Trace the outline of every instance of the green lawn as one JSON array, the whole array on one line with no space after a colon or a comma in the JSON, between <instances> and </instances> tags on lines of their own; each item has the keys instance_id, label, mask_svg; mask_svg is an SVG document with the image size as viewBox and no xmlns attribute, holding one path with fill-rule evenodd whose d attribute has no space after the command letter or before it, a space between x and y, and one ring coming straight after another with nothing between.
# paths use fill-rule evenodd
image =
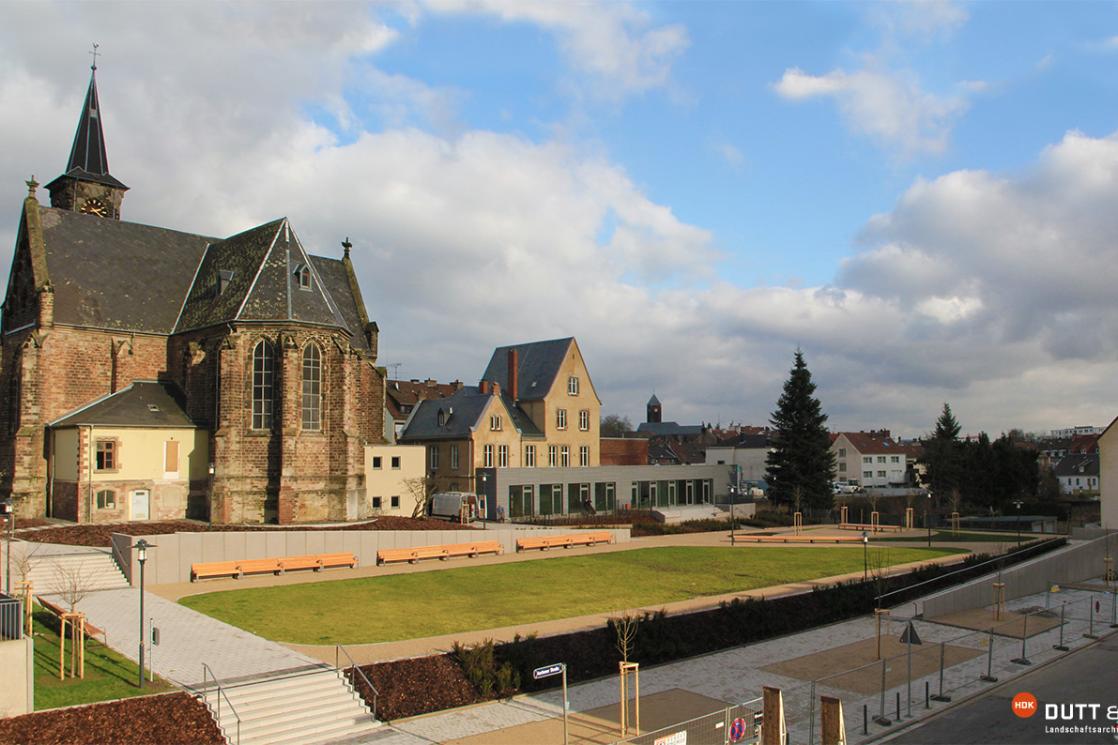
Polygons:
<instances>
[{"instance_id":1,"label":"green lawn","mask_svg":"<svg viewBox=\"0 0 1118 745\"><path fill-rule=\"evenodd\" d=\"M85 649L85 678L59 678L59 648L58 623L54 616L36 606L33 618L35 669L34 697L36 710L110 700L171 690L172 686L157 677L154 682L146 681L144 690L138 689L138 669L136 664L94 640L87 639ZM68 676L71 639L68 632L66 651Z\"/></svg>"},{"instance_id":2,"label":"green lawn","mask_svg":"<svg viewBox=\"0 0 1118 745\"><path fill-rule=\"evenodd\" d=\"M1008 545L1017 545L1017 536L1015 532L1003 533L989 533L960 531L956 534L949 530L933 530L932 543L966 543L979 542L1002 543ZM898 542L902 541L911 542L925 540L926 533L919 537L875 537L873 541ZM1026 532L1021 534L1021 540L1022 544L1042 537L1035 534Z\"/></svg>"},{"instance_id":3,"label":"green lawn","mask_svg":"<svg viewBox=\"0 0 1118 745\"><path fill-rule=\"evenodd\" d=\"M863 570L862 547L832 547L776 547L750 548L666 547L443 570L349 580L210 593L182 598L184 605L272 640L306 644L352 644L402 640L582 615L721 594ZM870 566L887 566L959 552L950 549L870 548Z\"/></svg>"}]
</instances>

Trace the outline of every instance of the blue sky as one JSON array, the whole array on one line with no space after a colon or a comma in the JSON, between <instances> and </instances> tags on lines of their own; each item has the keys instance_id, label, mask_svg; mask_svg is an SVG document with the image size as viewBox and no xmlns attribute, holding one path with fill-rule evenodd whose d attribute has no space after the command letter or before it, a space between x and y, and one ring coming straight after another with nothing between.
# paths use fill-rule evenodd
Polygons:
<instances>
[{"instance_id":1,"label":"blue sky","mask_svg":"<svg viewBox=\"0 0 1118 745\"><path fill-rule=\"evenodd\" d=\"M803 348L834 428L891 428L906 435L929 431L943 402L950 401L967 431L1105 424L1118 412L1118 310L1111 299L1118 276L1113 209L1118 193L1118 6L1112 3L571 3L500 0L431 0L405 3L227 4L3 3L7 22L0 32L0 135L7 144L0 172L0 251L9 256L26 177L52 178L63 166L87 79L90 41L103 45L98 76L113 174L130 185L123 218L219 236L286 214L311 250L331 256L349 235L370 314L382 328L381 360L407 376L476 381L495 345L569 335L579 338L605 410L641 419L645 400L655 389L669 418L685 422L765 422L798 346Z\"/></svg>"}]
</instances>

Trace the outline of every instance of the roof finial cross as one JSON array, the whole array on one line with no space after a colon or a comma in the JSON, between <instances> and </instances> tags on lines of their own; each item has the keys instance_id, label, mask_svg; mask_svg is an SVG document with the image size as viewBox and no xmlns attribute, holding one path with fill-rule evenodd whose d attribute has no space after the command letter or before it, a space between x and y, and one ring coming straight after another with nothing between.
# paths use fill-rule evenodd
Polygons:
<instances>
[{"instance_id":1,"label":"roof finial cross","mask_svg":"<svg viewBox=\"0 0 1118 745\"><path fill-rule=\"evenodd\" d=\"M344 255L347 259L350 254L350 249L353 247L349 240L348 235L341 244L344 250Z\"/></svg>"},{"instance_id":2,"label":"roof finial cross","mask_svg":"<svg viewBox=\"0 0 1118 745\"><path fill-rule=\"evenodd\" d=\"M93 62L91 66L91 70L96 71L97 67L96 60L99 55L98 49L100 44L94 42L92 45L93 49L89 53L93 58Z\"/></svg>"}]
</instances>

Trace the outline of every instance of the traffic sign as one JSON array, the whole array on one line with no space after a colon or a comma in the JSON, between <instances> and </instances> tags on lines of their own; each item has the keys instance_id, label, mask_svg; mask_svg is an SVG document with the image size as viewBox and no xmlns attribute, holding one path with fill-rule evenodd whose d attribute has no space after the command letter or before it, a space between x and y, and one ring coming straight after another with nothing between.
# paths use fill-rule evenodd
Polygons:
<instances>
[{"instance_id":1,"label":"traffic sign","mask_svg":"<svg viewBox=\"0 0 1118 745\"><path fill-rule=\"evenodd\" d=\"M564 669L564 663L557 663L555 664L549 665L537 668L533 671L533 679L538 680L560 674Z\"/></svg>"},{"instance_id":2,"label":"traffic sign","mask_svg":"<svg viewBox=\"0 0 1118 745\"><path fill-rule=\"evenodd\" d=\"M729 732L729 738L731 742L736 743L740 741L745 737L747 725L745 719L740 717L733 720Z\"/></svg>"}]
</instances>

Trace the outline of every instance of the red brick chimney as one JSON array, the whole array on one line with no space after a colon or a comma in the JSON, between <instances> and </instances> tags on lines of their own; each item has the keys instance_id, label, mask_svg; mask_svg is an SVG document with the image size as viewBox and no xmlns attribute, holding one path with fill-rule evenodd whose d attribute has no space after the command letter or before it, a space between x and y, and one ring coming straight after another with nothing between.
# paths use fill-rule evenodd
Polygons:
<instances>
[{"instance_id":1,"label":"red brick chimney","mask_svg":"<svg viewBox=\"0 0 1118 745\"><path fill-rule=\"evenodd\" d=\"M483 379L479 381L479 392L484 395L487 395L489 392L489 381Z\"/></svg>"},{"instance_id":2,"label":"red brick chimney","mask_svg":"<svg viewBox=\"0 0 1118 745\"><path fill-rule=\"evenodd\" d=\"M515 348L509 348L507 358L507 377L509 394L512 398L514 402L518 402L518 350Z\"/></svg>"},{"instance_id":3,"label":"red brick chimney","mask_svg":"<svg viewBox=\"0 0 1118 745\"><path fill-rule=\"evenodd\" d=\"M501 390L499 382L495 381L491 382L492 391L494 395L499 397L501 394Z\"/></svg>"}]
</instances>

